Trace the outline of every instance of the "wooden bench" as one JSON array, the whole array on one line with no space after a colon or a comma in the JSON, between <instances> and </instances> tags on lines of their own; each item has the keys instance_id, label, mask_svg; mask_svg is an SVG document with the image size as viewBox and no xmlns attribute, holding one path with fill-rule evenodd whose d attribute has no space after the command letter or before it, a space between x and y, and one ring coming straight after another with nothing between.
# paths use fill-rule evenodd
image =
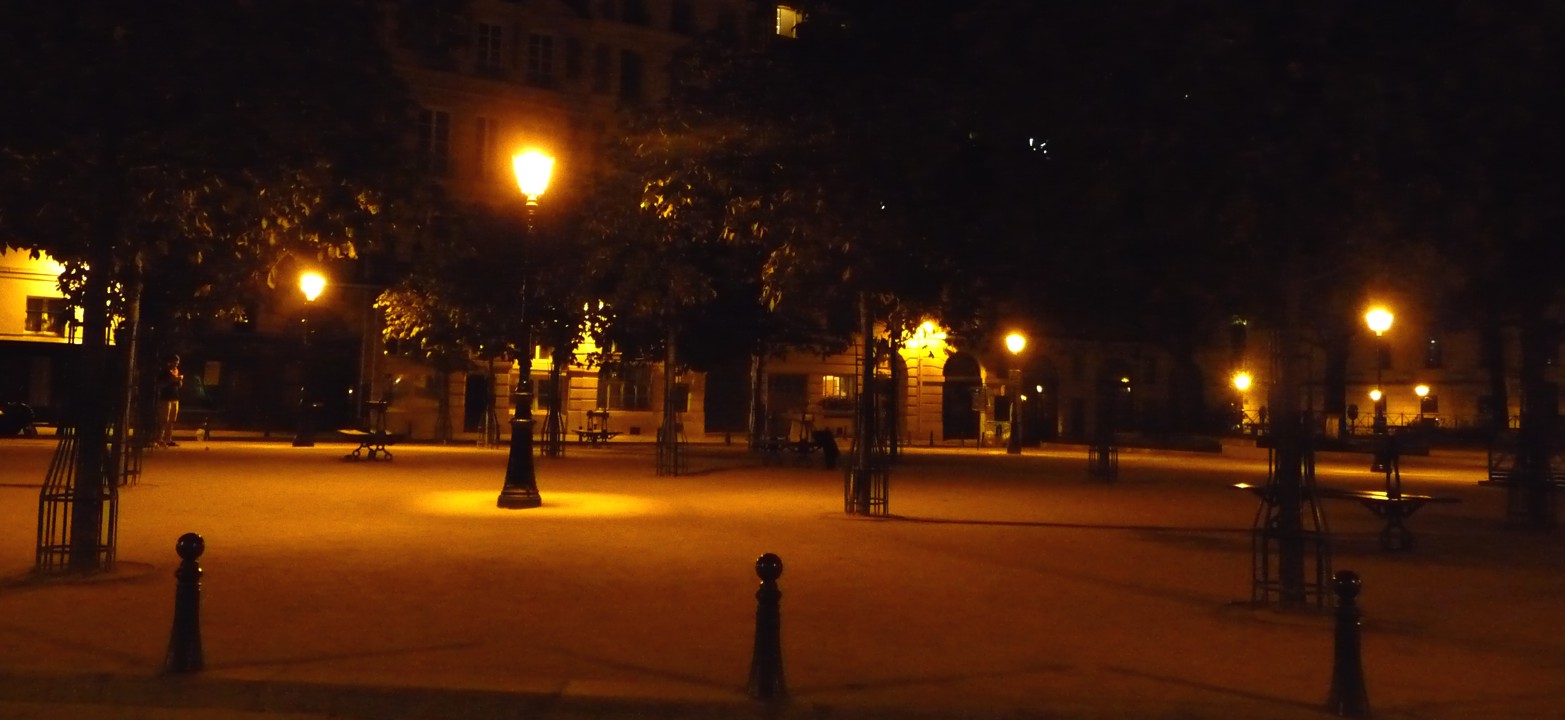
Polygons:
<instances>
[{"instance_id":1,"label":"wooden bench","mask_svg":"<svg viewBox=\"0 0 1565 720\"><path fill-rule=\"evenodd\" d=\"M1379 537L1381 546L1388 551L1407 550L1413 546L1414 536L1405 521L1426 505L1456 503L1461 501L1454 497L1399 493L1391 493L1381 490L1348 490L1316 486L1315 493L1317 498L1357 501L1385 523ZM1251 491L1270 503L1267 487L1238 482L1234 487Z\"/></svg>"}]
</instances>

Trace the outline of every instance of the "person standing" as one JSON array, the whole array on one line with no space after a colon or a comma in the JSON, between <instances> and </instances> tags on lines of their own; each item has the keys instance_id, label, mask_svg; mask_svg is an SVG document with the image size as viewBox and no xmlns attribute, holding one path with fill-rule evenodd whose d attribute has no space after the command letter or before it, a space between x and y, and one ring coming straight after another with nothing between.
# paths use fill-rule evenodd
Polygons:
<instances>
[{"instance_id":1,"label":"person standing","mask_svg":"<svg viewBox=\"0 0 1565 720\"><path fill-rule=\"evenodd\" d=\"M179 413L179 393L183 383L183 375L180 368L180 356L171 355L162 374L159 379L157 389L157 397L159 405L159 434L155 445L161 447L176 447L177 443L173 441L173 429Z\"/></svg>"}]
</instances>

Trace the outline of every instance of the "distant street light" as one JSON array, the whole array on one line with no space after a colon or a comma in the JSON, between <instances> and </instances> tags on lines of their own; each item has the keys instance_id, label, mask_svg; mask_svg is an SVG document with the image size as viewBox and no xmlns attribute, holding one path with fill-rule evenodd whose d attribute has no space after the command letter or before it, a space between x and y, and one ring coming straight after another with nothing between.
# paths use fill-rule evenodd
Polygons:
<instances>
[{"instance_id":1,"label":"distant street light","mask_svg":"<svg viewBox=\"0 0 1565 720\"><path fill-rule=\"evenodd\" d=\"M1419 401L1419 407L1417 415L1417 423L1422 426L1424 419L1424 410L1426 399L1430 392L1429 386L1425 384L1420 384L1414 387L1414 392Z\"/></svg>"},{"instance_id":2,"label":"distant street light","mask_svg":"<svg viewBox=\"0 0 1565 720\"><path fill-rule=\"evenodd\" d=\"M299 274L299 288L307 303L301 317L302 338L301 355L301 384L296 433L291 445L298 447L312 447L314 443L314 416L315 404L312 397L312 365L311 360L309 318L311 304L323 293L327 283L326 278L318 272L308 271Z\"/></svg>"},{"instance_id":3,"label":"distant street light","mask_svg":"<svg viewBox=\"0 0 1565 720\"><path fill-rule=\"evenodd\" d=\"M1393 325L1394 315L1384 307L1376 306L1365 313L1366 326L1377 335L1376 372L1376 385L1371 395L1375 402L1374 433L1384 435L1387 431L1387 422L1385 408L1381 401L1382 372L1385 364L1386 350L1384 335Z\"/></svg>"},{"instance_id":4,"label":"distant street light","mask_svg":"<svg viewBox=\"0 0 1565 720\"><path fill-rule=\"evenodd\" d=\"M532 397L530 383L532 344L526 316L526 306L524 301L517 311L521 328L516 346L519 376L513 388L513 414L508 461L503 488L497 500L497 507L505 509L519 509L539 507L542 499L537 488L532 451ZM513 169L526 206L528 242L532 240L534 214L538 199L547 190L555 159L534 149L513 157ZM525 290L523 268L518 266L515 270Z\"/></svg>"},{"instance_id":5,"label":"distant street light","mask_svg":"<svg viewBox=\"0 0 1565 720\"><path fill-rule=\"evenodd\" d=\"M1027 345L1027 338L1019 332L1013 332L1005 337L1006 348L1011 352L1013 360L1009 378L1010 394L1010 429L1007 454L1021 454L1021 415L1019 406L1021 402L1021 369L1019 363L1019 355Z\"/></svg>"}]
</instances>

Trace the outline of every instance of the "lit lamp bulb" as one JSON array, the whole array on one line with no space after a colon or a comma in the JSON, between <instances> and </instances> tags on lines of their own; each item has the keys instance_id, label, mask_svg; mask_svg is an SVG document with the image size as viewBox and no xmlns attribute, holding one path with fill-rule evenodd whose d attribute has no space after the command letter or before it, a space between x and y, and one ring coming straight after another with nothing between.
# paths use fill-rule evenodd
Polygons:
<instances>
[{"instance_id":1,"label":"lit lamp bulb","mask_svg":"<svg viewBox=\"0 0 1565 720\"><path fill-rule=\"evenodd\" d=\"M1430 391L1429 386L1421 384L1414 388L1415 395L1420 398L1426 398Z\"/></svg>"},{"instance_id":2,"label":"lit lamp bulb","mask_svg":"<svg viewBox=\"0 0 1565 720\"><path fill-rule=\"evenodd\" d=\"M1369 396L1373 402L1378 403L1382 399L1383 395L1380 389L1377 388L1370 391Z\"/></svg>"},{"instance_id":3,"label":"lit lamp bulb","mask_svg":"<svg viewBox=\"0 0 1565 720\"><path fill-rule=\"evenodd\" d=\"M1368 327L1378 336L1386 332L1392 326L1394 317L1392 313L1383 307L1377 306L1368 311L1365 316L1365 320Z\"/></svg>"},{"instance_id":4,"label":"lit lamp bulb","mask_svg":"<svg viewBox=\"0 0 1565 720\"><path fill-rule=\"evenodd\" d=\"M1252 386L1253 378L1249 373L1242 371L1235 373L1232 379L1233 388L1241 392L1246 392Z\"/></svg>"},{"instance_id":5,"label":"lit lamp bulb","mask_svg":"<svg viewBox=\"0 0 1565 720\"><path fill-rule=\"evenodd\" d=\"M1027 341L1025 336L1017 332L1013 332L1006 336L1005 340L1006 346L1012 354L1018 354L1025 348Z\"/></svg>"},{"instance_id":6,"label":"lit lamp bulb","mask_svg":"<svg viewBox=\"0 0 1565 720\"><path fill-rule=\"evenodd\" d=\"M323 292L327 282L324 276L315 272L305 272L300 275L299 282L299 288L308 302L312 302L318 298Z\"/></svg>"}]
</instances>

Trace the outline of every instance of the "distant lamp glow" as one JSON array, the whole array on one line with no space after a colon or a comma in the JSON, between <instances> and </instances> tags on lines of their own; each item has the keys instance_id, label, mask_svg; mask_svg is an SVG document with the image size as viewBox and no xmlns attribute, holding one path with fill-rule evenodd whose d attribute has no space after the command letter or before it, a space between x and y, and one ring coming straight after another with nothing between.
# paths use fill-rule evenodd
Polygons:
<instances>
[{"instance_id":1,"label":"distant lamp glow","mask_svg":"<svg viewBox=\"0 0 1565 720\"><path fill-rule=\"evenodd\" d=\"M1241 392L1248 391L1252 385L1253 379L1249 373L1242 371L1234 373L1232 380L1233 387Z\"/></svg>"},{"instance_id":2,"label":"distant lamp glow","mask_svg":"<svg viewBox=\"0 0 1565 720\"><path fill-rule=\"evenodd\" d=\"M513 157L513 169L521 192L530 204L534 203L547 189L555 160L553 157L536 150L529 150Z\"/></svg>"},{"instance_id":3,"label":"distant lamp glow","mask_svg":"<svg viewBox=\"0 0 1565 720\"><path fill-rule=\"evenodd\" d=\"M1373 389L1369 392L1369 396L1373 402L1377 403L1382 399L1383 395L1382 390L1378 389Z\"/></svg>"},{"instance_id":4,"label":"distant lamp glow","mask_svg":"<svg viewBox=\"0 0 1565 720\"><path fill-rule=\"evenodd\" d=\"M1415 395L1420 398L1426 398L1430 391L1429 386L1421 384L1414 388Z\"/></svg>"},{"instance_id":5,"label":"distant lamp glow","mask_svg":"<svg viewBox=\"0 0 1565 720\"><path fill-rule=\"evenodd\" d=\"M1005 345L1013 356L1013 366L1009 372L1009 384L1011 388L1008 393L1015 393L1017 400L1010 404L1010 415L1009 438L1007 446L1007 454L1021 454L1021 444L1022 417L1020 411L1021 402L1027 398L1023 395L1021 369L1015 366L1020 354L1027 344L1027 339L1021 332L1012 332L1005 337Z\"/></svg>"},{"instance_id":6,"label":"distant lamp glow","mask_svg":"<svg viewBox=\"0 0 1565 720\"><path fill-rule=\"evenodd\" d=\"M316 272L311 271L302 273L299 278L299 288L308 302L312 302L318 298L323 292L327 282L326 278L322 275Z\"/></svg>"},{"instance_id":7,"label":"distant lamp glow","mask_svg":"<svg viewBox=\"0 0 1565 720\"><path fill-rule=\"evenodd\" d=\"M1391 328L1394 318L1393 314L1388 310L1383 307L1377 306L1368 311L1365 316L1366 323L1370 330L1374 332L1377 336L1381 335Z\"/></svg>"}]
</instances>

